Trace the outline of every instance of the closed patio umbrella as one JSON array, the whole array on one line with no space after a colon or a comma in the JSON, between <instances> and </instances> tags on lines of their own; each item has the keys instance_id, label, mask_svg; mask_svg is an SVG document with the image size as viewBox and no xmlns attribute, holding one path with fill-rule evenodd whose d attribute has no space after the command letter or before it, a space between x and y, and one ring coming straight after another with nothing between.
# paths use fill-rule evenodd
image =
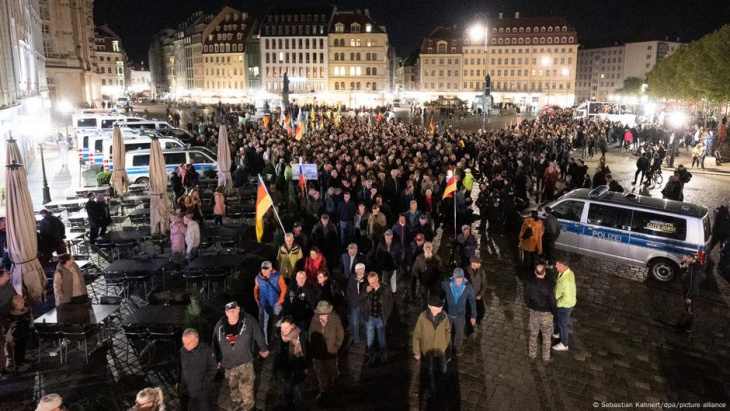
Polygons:
<instances>
[{"instance_id":1,"label":"closed patio umbrella","mask_svg":"<svg viewBox=\"0 0 730 411\"><path fill-rule=\"evenodd\" d=\"M120 128L118 125L114 125L112 140L112 161L113 169L110 184L118 195L122 195L127 193L129 182L125 167L125 162L126 150Z\"/></svg>"},{"instance_id":2,"label":"closed patio umbrella","mask_svg":"<svg viewBox=\"0 0 730 411\"><path fill-rule=\"evenodd\" d=\"M152 234L158 233L165 234L169 228L169 218L171 206L167 192L168 176L166 172L165 162L161 147L157 138L153 137L150 148L149 174L150 182L150 207L151 229Z\"/></svg>"},{"instance_id":3,"label":"closed patio umbrella","mask_svg":"<svg viewBox=\"0 0 730 411\"><path fill-rule=\"evenodd\" d=\"M231 156L227 134L227 129L225 124L221 124L219 129L217 153L218 173L218 185L225 187L225 192L228 193L231 191L233 184L230 170L231 166Z\"/></svg>"},{"instance_id":4,"label":"closed patio umbrella","mask_svg":"<svg viewBox=\"0 0 730 411\"><path fill-rule=\"evenodd\" d=\"M37 257L38 249L38 243L33 205L28 187L25 167L16 161L10 163L7 167L6 177L7 219L7 244L10 257L13 263L11 271L13 285L17 294L25 295L31 303L43 297L47 283L47 279L39 261ZM8 152L14 150L19 153L17 144L11 140L8 145Z\"/></svg>"},{"instance_id":5,"label":"closed patio umbrella","mask_svg":"<svg viewBox=\"0 0 730 411\"><path fill-rule=\"evenodd\" d=\"M9 165L15 162L21 165L22 161L22 156L16 141L12 137L6 141L9 143L7 144L6 157L6 165Z\"/></svg>"}]
</instances>

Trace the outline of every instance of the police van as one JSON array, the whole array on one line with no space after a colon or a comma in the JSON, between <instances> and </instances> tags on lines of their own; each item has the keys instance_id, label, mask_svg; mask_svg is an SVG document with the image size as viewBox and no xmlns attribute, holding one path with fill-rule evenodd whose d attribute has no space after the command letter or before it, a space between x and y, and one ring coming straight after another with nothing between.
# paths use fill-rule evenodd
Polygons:
<instances>
[{"instance_id":1,"label":"police van","mask_svg":"<svg viewBox=\"0 0 730 411\"><path fill-rule=\"evenodd\" d=\"M111 130L115 123L123 121L129 123L144 121L144 118L124 116L119 114L110 113L108 114L80 114L72 116L73 125L75 134L98 131Z\"/></svg>"},{"instance_id":2,"label":"police van","mask_svg":"<svg viewBox=\"0 0 730 411\"><path fill-rule=\"evenodd\" d=\"M87 164L91 165L98 164L102 164L104 159L104 141L111 141L113 134L113 130L107 130L88 133L82 133L78 135L79 146L78 151L79 159L82 164ZM135 130L123 128L121 130L123 140L134 139L144 136L150 137L152 136L163 137L151 130Z\"/></svg>"},{"instance_id":3,"label":"police van","mask_svg":"<svg viewBox=\"0 0 730 411\"><path fill-rule=\"evenodd\" d=\"M125 153L134 150L142 150L149 149L151 144L152 138L147 135L140 135L130 139L124 139ZM112 148L113 138L106 138L102 140L102 148L103 158L102 162L104 171L113 171ZM162 149L173 148L184 148L188 146L179 140L174 138L168 138L164 137L158 139Z\"/></svg>"},{"instance_id":4,"label":"police van","mask_svg":"<svg viewBox=\"0 0 730 411\"><path fill-rule=\"evenodd\" d=\"M690 253L697 253L700 261L704 262L711 238L711 227L709 211L706 207L677 201L609 191L607 185L592 189L580 189L574 190L554 201L539 207L540 216L544 217L544 206L550 206L559 221L561 233L556 243L556 248L588 256L601 258L621 263L647 267L650 274L660 281L669 281L679 273L681 260Z\"/></svg>"},{"instance_id":5,"label":"police van","mask_svg":"<svg viewBox=\"0 0 730 411\"><path fill-rule=\"evenodd\" d=\"M193 163L198 174L202 176L205 170L218 170L216 155L205 147L190 147L186 148L175 148L163 150L163 154L166 166L166 172L169 174L173 172L175 168L181 164L188 164ZM148 149L129 151L126 154L126 162L125 167L129 180L135 183L145 184L149 182L149 166L150 154Z\"/></svg>"},{"instance_id":6,"label":"police van","mask_svg":"<svg viewBox=\"0 0 730 411\"><path fill-rule=\"evenodd\" d=\"M125 127L139 129L144 128L152 130L160 130L171 129L176 128L165 121L148 120L144 119L140 121L134 121L138 119L134 118L130 122L129 119L122 120L118 123L121 127Z\"/></svg>"}]
</instances>

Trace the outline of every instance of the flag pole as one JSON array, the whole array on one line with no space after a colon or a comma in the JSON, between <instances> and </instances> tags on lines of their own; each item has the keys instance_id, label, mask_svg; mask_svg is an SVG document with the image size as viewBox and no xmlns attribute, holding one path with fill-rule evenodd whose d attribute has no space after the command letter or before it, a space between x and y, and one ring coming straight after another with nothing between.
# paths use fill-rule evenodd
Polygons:
<instances>
[{"instance_id":1,"label":"flag pole","mask_svg":"<svg viewBox=\"0 0 730 411\"><path fill-rule=\"evenodd\" d=\"M276 218L279 223L282 230L282 233L286 233L286 231L276 209L276 207L273 203L273 200L272 203L272 208L276 217ZM270 196L270 194L267 188L263 179L259 173L258 175L260 182L266 191L268 196Z\"/></svg>"},{"instance_id":2,"label":"flag pole","mask_svg":"<svg viewBox=\"0 0 730 411\"><path fill-rule=\"evenodd\" d=\"M455 236L455 240L458 235L457 218L457 209L456 205L457 201L458 189L454 192L453 198L454 202L454 222ZM454 180L455 178L455 173L454 175Z\"/></svg>"}]
</instances>

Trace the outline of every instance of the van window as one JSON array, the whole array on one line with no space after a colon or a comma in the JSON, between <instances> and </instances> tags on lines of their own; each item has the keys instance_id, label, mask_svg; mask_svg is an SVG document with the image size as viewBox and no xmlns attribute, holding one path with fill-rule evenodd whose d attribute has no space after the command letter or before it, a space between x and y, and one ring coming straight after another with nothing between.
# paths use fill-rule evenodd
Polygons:
<instances>
[{"instance_id":1,"label":"van window","mask_svg":"<svg viewBox=\"0 0 730 411\"><path fill-rule=\"evenodd\" d=\"M686 236L686 220L683 218L657 214L643 211L634 211L633 222L632 226L634 231L639 233L680 240L685 240Z\"/></svg>"},{"instance_id":2,"label":"van window","mask_svg":"<svg viewBox=\"0 0 730 411\"><path fill-rule=\"evenodd\" d=\"M576 222L580 222L585 204L584 202L580 201L565 201L558 204L553 207L553 212L555 216L559 219L567 220Z\"/></svg>"},{"instance_id":3,"label":"van window","mask_svg":"<svg viewBox=\"0 0 730 411\"><path fill-rule=\"evenodd\" d=\"M588 223L604 227L619 229L631 229L632 214L632 210L600 204L593 203L589 205Z\"/></svg>"},{"instance_id":4,"label":"van window","mask_svg":"<svg viewBox=\"0 0 730 411\"><path fill-rule=\"evenodd\" d=\"M148 155L137 155L133 157L133 166L149 166L149 160L150 156Z\"/></svg>"},{"instance_id":5,"label":"van window","mask_svg":"<svg viewBox=\"0 0 730 411\"><path fill-rule=\"evenodd\" d=\"M127 123L123 124L123 127L135 129L138 129L143 127L143 125L134 123Z\"/></svg>"},{"instance_id":6,"label":"van window","mask_svg":"<svg viewBox=\"0 0 730 411\"><path fill-rule=\"evenodd\" d=\"M103 140L101 139L99 139L95 141L94 146L94 151L99 153L102 152L103 146Z\"/></svg>"},{"instance_id":7,"label":"van window","mask_svg":"<svg viewBox=\"0 0 730 411\"><path fill-rule=\"evenodd\" d=\"M88 148L89 140L89 136L87 135L82 137L82 147L89 149Z\"/></svg>"},{"instance_id":8,"label":"van window","mask_svg":"<svg viewBox=\"0 0 730 411\"><path fill-rule=\"evenodd\" d=\"M177 165L186 163L186 160L185 153L165 153L164 152L165 164L170 165Z\"/></svg>"},{"instance_id":9,"label":"van window","mask_svg":"<svg viewBox=\"0 0 730 411\"><path fill-rule=\"evenodd\" d=\"M706 242L710 240L711 236L711 229L709 213L703 217L704 238L703 241Z\"/></svg>"},{"instance_id":10,"label":"van window","mask_svg":"<svg viewBox=\"0 0 730 411\"><path fill-rule=\"evenodd\" d=\"M82 128L96 128L96 118L86 118L84 119L78 119L77 122L77 127Z\"/></svg>"},{"instance_id":11,"label":"van window","mask_svg":"<svg viewBox=\"0 0 730 411\"><path fill-rule=\"evenodd\" d=\"M114 123L118 121L117 119L107 119L101 121L101 128L104 129L108 129L113 127Z\"/></svg>"},{"instance_id":12,"label":"van window","mask_svg":"<svg viewBox=\"0 0 730 411\"><path fill-rule=\"evenodd\" d=\"M213 160L201 153L197 152L190 152L190 156L194 163L213 163Z\"/></svg>"}]
</instances>

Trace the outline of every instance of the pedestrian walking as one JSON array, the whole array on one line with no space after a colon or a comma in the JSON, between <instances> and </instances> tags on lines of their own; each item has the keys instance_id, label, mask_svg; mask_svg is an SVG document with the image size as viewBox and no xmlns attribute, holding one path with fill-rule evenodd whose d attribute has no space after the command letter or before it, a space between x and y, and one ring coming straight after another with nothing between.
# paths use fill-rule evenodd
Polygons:
<instances>
[{"instance_id":1,"label":"pedestrian walking","mask_svg":"<svg viewBox=\"0 0 730 411\"><path fill-rule=\"evenodd\" d=\"M291 233L286 233L284 237L284 244L281 245L278 250L276 260L278 264L279 271L287 283L291 283L292 277L297 273L297 268L303 257L303 252L299 245L294 243L294 235Z\"/></svg>"},{"instance_id":2,"label":"pedestrian walking","mask_svg":"<svg viewBox=\"0 0 730 411\"><path fill-rule=\"evenodd\" d=\"M412 348L414 358L420 362L420 381L421 397L427 398L435 395L438 387L443 387L443 380L447 371L447 352L452 336L452 327L451 320L443 311L443 301L437 296L433 295L428 298L427 308L418 317L412 336Z\"/></svg>"},{"instance_id":3,"label":"pedestrian walking","mask_svg":"<svg viewBox=\"0 0 730 411\"><path fill-rule=\"evenodd\" d=\"M70 146L69 142L67 140L67 136L64 136L58 143L59 152L59 156L61 161L62 168L63 168L67 167L68 161L68 154Z\"/></svg>"},{"instance_id":4,"label":"pedestrian walking","mask_svg":"<svg viewBox=\"0 0 730 411\"><path fill-rule=\"evenodd\" d=\"M295 323L293 318L289 316L283 316L281 322L281 342L279 354L276 363L276 370L278 375L284 384L285 394L287 405L287 410L298 411L304 409L303 392L307 374L310 364L307 354L306 335Z\"/></svg>"},{"instance_id":5,"label":"pedestrian walking","mask_svg":"<svg viewBox=\"0 0 730 411\"><path fill-rule=\"evenodd\" d=\"M463 354L463 342L465 337L465 333L467 309L467 303L470 310L470 322L473 327L476 323L476 305L474 291L470 282L464 278L464 272L460 267L453 270L453 276L449 279L445 280L443 284L443 292L446 298L446 310L453 326L453 349L458 357Z\"/></svg>"},{"instance_id":6,"label":"pedestrian walking","mask_svg":"<svg viewBox=\"0 0 730 411\"><path fill-rule=\"evenodd\" d=\"M554 316L554 328L558 333L553 334L553 338L559 338L560 342L551 348L556 351L569 351L570 317L577 301L576 296L576 290L575 275L565 262L559 260L555 262L555 267L558 273L555 287L556 307L556 313Z\"/></svg>"},{"instance_id":7,"label":"pedestrian walking","mask_svg":"<svg viewBox=\"0 0 730 411\"><path fill-rule=\"evenodd\" d=\"M259 355L263 358L268 357L269 351L259 323L254 317L247 313L242 313L238 303L234 301L225 304L225 316L220 319L214 328L213 345L218 363L218 368L225 369L225 378L228 382L233 410L238 411L247 411L252 409L255 404L254 386L255 377L253 362L255 355L255 348L259 350Z\"/></svg>"},{"instance_id":8,"label":"pedestrian walking","mask_svg":"<svg viewBox=\"0 0 730 411\"><path fill-rule=\"evenodd\" d=\"M704 277L705 271L702 263L700 263L696 254L690 254L683 259L681 266L683 270L682 281L682 285L684 301L684 312L678 323L679 328L683 331L687 333L691 332L694 323L695 315L695 306L699 295L700 285Z\"/></svg>"},{"instance_id":9,"label":"pedestrian walking","mask_svg":"<svg viewBox=\"0 0 730 411\"><path fill-rule=\"evenodd\" d=\"M542 240L542 246L545 259L548 263L554 262L555 244L559 237L561 232L559 222L551 207L547 206L544 210L545 211L544 234Z\"/></svg>"},{"instance_id":10,"label":"pedestrian walking","mask_svg":"<svg viewBox=\"0 0 730 411\"><path fill-rule=\"evenodd\" d=\"M471 284L475 294L476 312L476 324L473 331L477 332L481 330L481 322L485 314L485 308L483 298L483 294L486 290L486 277L483 268L481 267L482 261L478 256L472 256L470 259L470 263L465 272L465 276Z\"/></svg>"},{"instance_id":11,"label":"pedestrian walking","mask_svg":"<svg viewBox=\"0 0 730 411\"><path fill-rule=\"evenodd\" d=\"M365 266L362 262L355 265L355 272L349 279L346 290L346 296L348 304L350 316L349 318L352 329L352 343L357 346L360 342L360 327L362 319L360 296L366 293L366 289L369 284L365 276Z\"/></svg>"},{"instance_id":12,"label":"pedestrian walking","mask_svg":"<svg viewBox=\"0 0 730 411\"><path fill-rule=\"evenodd\" d=\"M208 411L212 409L212 384L217 372L217 362L215 353L211 347L200 343L197 330L190 328L184 331L182 335L182 347L179 354L180 360L180 372L176 388L181 398L181 410L186 411Z\"/></svg>"},{"instance_id":13,"label":"pedestrian walking","mask_svg":"<svg viewBox=\"0 0 730 411\"><path fill-rule=\"evenodd\" d=\"M192 213L188 213L183 217L183 222L186 227L185 235L186 251L186 258L190 261L197 257L198 253L198 248L200 244L200 228L198 222L194 219L194 215Z\"/></svg>"},{"instance_id":14,"label":"pedestrian walking","mask_svg":"<svg viewBox=\"0 0 730 411\"><path fill-rule=\"evenodd\" d=\"M525 287L525 303L529 311L529 340L528 357L533 361L537 356L538 336L542 331L542 358L544 362L550 361L551 347L551 339L553 332L553 313L557 308L556 298L553 284L550 280L546 278L546 270L544 264L538 264L534 271L534 275L527 283Z\"/></svg>"},{"instance_id":15,"label":"pedestrian walking","mask_svg":"<svg viewBox=\"0 0 730 411\"><path fill-rule=\"evenodd\" d=\"M317 400L328 400L339 374L338 365L338 354L344 340L344 330L339 315L335 313L332 304L326 301L319 301L309 328L308 343L318 384L319 392Z\"/></svg>"},{"instance_id":16,"label":"pedestrian walking","mask_svg":"<svg viewBox=\"0 0 730 411\"><path fill-rule=\"evenodd\" d=\"M264 261L256 278L254 286L254 298L257 303L259 311L259 322L263 329L265 340L269 344L269 329L270 323L276 323L282 310L287 288L283 276L274 269L270 261Z\"/></svg>"},{"instance_id":17,"label":"pedestrian walking","mask_svg":"<svg viewBox=\"0 0 730 411\"><path fill-rule=\"evenodd\" d=\"M519 247L521 251L523 264L526 271L533 271L537 261L537 256L543 253L543 243L544 227L542 221L539 220L537 211L533 210L530 217L525 220L519 232Z\"/></svg>"},{"instance_id":18,"label":"pedestrian walking","mask_svg":"<svg viewBox=\"0 0 730 411\"><path fill-rule=\"evenodd\" d=\"M393 309L393 295L390 289L386 286L381 285L377 272L369 272L367 278L368 284L364 293L360 294L361 311L366 325L366 331L368 355L369 358L368 365L375 365L378 360L384 364L387 360L386 326ZM375 348L375 339L376 335L378 340L378 349Z\"/></svg>"}]
</instances>

